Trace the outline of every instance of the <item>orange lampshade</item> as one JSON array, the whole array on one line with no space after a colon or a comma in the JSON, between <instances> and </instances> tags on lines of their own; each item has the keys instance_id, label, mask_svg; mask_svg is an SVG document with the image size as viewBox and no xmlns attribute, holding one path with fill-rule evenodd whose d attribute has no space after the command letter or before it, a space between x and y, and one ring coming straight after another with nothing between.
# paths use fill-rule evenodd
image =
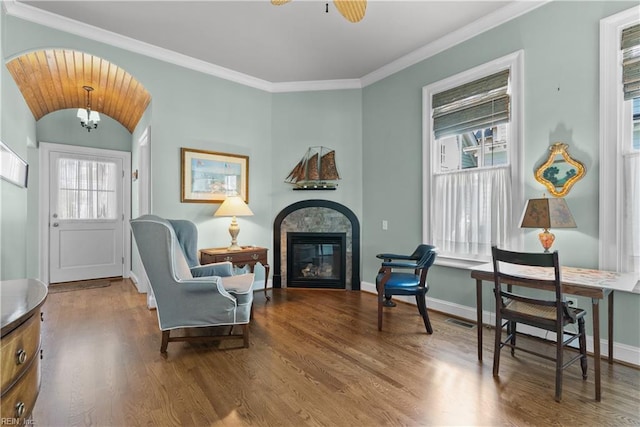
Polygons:
<instances>
[{"instance_id":1,"label":"orange lampshade","mask_svg":"<svg viewBox=\"0 0 640 427\"><path fill-rule=\"evenodd\" d=\"M539 235L539 240L547 253L555 240L553 233L549 232L549 228L576 228L577 226L566 202L563 198L542 198L538 199L530 199L527 204L523 213L521 224L521 228L541 228L544 230Z\"/></svg>"}]
</instances>

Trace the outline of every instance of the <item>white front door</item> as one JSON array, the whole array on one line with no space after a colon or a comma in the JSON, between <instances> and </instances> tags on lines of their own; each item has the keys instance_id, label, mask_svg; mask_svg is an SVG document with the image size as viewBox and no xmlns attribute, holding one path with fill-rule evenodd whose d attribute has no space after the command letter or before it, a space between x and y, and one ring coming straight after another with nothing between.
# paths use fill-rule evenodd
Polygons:
<instances>
[{"instance_id":1,"label":"white front door","mask_svg":"<svg viewBox=\"0 0 640 427\"><path fill-rule=\"evenodd\" d=\"M49 281L51 283L120 276L124 276L123 239L124 216L123 211L123 160L119 157L100 156L51 151L49 159Z\"/></svg>"}]
</instances>

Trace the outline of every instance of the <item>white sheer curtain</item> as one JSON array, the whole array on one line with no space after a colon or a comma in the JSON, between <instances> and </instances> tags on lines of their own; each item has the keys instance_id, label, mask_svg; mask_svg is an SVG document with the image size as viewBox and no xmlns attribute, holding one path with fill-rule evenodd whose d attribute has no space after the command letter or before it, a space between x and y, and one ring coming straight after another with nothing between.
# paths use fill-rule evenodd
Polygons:
<instances>
[{"instance_id":1,"label":"white sheer curtain","mask_svg":"<svg viewBox=\"0 0 640 427\"><path fill-rule=\"evenodd\" d=\"M623 173L625 207L623 217L624 226L622 255L623 257L622 268L629 272L635 272L640 273L640 153L633 153L624 156Z\"/></svg>"},{"instance_id":2,"label":"white sheer curtain","mask_svg":"<svg viewBox=\"0 0 640 427\"><path fill-rule=\"evenodd\" d=\"M503 248L508 246L512 219L511 173L508 167L499 167L479 170L468 170L434 175L434 190L431 202L431 218L433 242L443 255L455 253L457 256L472 259L488 259L491 255L491 245L495 244Z\"/></svg>"},{"instance_id":3,"label":"white sheer curtain","mask_svg":"<svg viewBox=\"0 0 640 427\"><path fill-rule=\"evenodd\" d=\"M58 214L60 219L115 219L117 210L115 189L117 181L116 172L116 163L67 158L60 158L58 164Z\"/></svg>"}]
</instances>

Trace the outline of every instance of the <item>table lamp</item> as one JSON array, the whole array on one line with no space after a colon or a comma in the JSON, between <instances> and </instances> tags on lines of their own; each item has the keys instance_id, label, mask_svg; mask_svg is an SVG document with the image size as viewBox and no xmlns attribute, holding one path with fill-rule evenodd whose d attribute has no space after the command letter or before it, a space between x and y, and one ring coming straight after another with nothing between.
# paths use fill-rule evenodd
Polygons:
<instances>
[{"instance_id":1,"label":"table lamp","mask_svg":"<svg viewBox=\"0 0 640 427\"><path fill-rule=\"evenodd\" d=\"M543 230L538 236L546 254L548 253L555 239L554 234L549 231L549 228L577 228L576 224L566 202L563 198L542 198L538 199L530 199L527 203L522 217L521 228L542 228Z\"/></svg>"},{"instance_id":2,"label":"table lamp","mask_svg":"<svg viewBox=\"0 0 640 427\"><path fill-rule=\"evenodd\" d=\"M238 251L242 249L237 243L237 237L240 231L236 218L236 216L252 216L253 212L239 195L226 196L227 197L217 210L213 216L229 217L233 217L229 229L229 233L232 239L231 244L227 249L230 251Z\"/></svg>"}]
</instances>

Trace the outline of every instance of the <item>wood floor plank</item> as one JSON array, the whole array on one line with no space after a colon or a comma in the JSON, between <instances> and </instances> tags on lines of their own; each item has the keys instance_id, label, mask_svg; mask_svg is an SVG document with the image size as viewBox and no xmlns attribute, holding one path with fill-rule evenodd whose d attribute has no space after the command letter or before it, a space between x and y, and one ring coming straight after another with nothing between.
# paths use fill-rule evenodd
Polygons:
<instances>
[{"instance_id":1,"label":"wood floor plank","mask_svg":"<svg viewBox=\"0 0 640 427\"><path fill-rule=\"evenodd\" d=\"M160 356L160 337L156 312L146 308L146 298L126 279L106 287L50 295L44 307L42 378L41 391L32 417L39 426L411 426L440 425L564 425L607 426L640 425L640 369L618 364L602 364L602 402L594 401L593 362L590 358L589 379L583 382L578 364L565 371L562 403L554 402L554 364L527 354L502 355L499 379L492 378L492 329L485 329L485 362L477 361L476 330L450 323L442 313L430 312L434 335L427 335L416 308L405 303L385 310L383 331L377 331L377 303L375 295L362 292L294 289L273 290L273 300L267 303L260 292L256 293L248 350L231 341L214 344L169 343L167 359ZM532 339L531 346L544 345Z\"/></svg>"}]
</instances>

